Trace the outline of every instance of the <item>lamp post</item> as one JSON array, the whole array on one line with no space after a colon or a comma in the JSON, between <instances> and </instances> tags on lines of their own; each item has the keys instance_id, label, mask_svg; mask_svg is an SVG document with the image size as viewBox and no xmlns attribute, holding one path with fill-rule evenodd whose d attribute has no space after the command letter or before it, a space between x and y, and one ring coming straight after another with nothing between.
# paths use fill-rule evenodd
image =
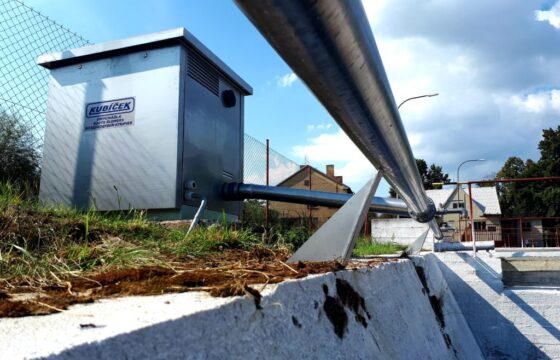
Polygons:
<instances>
[{"instance_id":1,"label":"lamp post","mask_svg":"<svg viewBox=\"0 0 560 360\"><path fill-rule=\"evenodd\" d=\"M397 109L401 109L400 108L402 105L410 100L411 100L428 97L434 97L439 95L438 93L434 93L432 94L428 94L417 96L412 97L408 98L403 101L398 105Z\"/></svg>"},{"instance_id":2,"label":"lamp post","mask_svg":"<svg viewBox=\"0 0 560 360\"><path fill-rule=\"evenodd\" d=\"M411 100L423 98L428 97L434 97L439 95L439 93L434 93L432 94L428 94L417 96L411 97L406 99L399 104L397 108L398 109L405 103ZM399 197L398 192L396 195L397 200ZM397 214L397 218L400 218L399 214L398 216Z\"/></svg>"},{"instance_id":3,"label":"lamp post","mask_svg":"<svg viewBox=\"0 0 560 360\"><path fill-rule=\"evenodd\" d=\"M457 170L457 205L459 208L460 200L459 191L461 187L460 180L460 170L463 165L470 162L485 161L485 159L480 158L482 159L472 159L466 160L460 163ZM461 215L459 215L458 229L459 233L459 241L461 237ZM471 218L471 226L473 226L474 227L473 214L470 214ZM473 246L474 256L476 256L476 251L474 243L474 238L473 241ZM474 235L474 228L472 234L473 233ZM463 209L465 209L464 206Z\"/></svg>"}]
</instances>

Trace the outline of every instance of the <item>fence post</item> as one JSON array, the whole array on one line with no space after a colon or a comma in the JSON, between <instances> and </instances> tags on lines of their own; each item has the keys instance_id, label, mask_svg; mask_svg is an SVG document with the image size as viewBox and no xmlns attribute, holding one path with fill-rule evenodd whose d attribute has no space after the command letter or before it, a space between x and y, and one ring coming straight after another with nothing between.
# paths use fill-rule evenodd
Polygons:
<instances>
[{"instance_id":1,"label":"fence post","mask_svg":"<svg viewBox=\"0 0 560 360\"><path fill-rule=\"evenodd\" d=\"M269 186L269 139L266 139L266 185ZM269 200L265 200L265 226L268 227L269 223Z\"/></svg>"},{"instance_id":2,"label":"fence post","mask_svg":"<svg viewBox=\"0 0 560 360\"><path fill-rule=\"evenodd\" d=\"M312 226L312 206L310 205L308 205L309 212L308 221L308 228L309 232L311 232ZM311 167L312 166L308 165L309 187L309 190L313 189L312 188L312 172Z\"/></svg>"},{"instance_id":3,"label":"fence post","mask_svg":"<svg viewBox=\"0 0 560 360\"><path fill-rule=\"evenodd\" d=\"M520 232L519 230L520 237L520 241L522 249L524 246L524 239L523 228L523 224L522 217L520 217L519 220L519 226Z\"/></svg>"},{"instance_id":4,"label":"fence post","mask_svg":"<svg viewBox=\"0 0 560 360\"><path fill-rule=\"evenodd\" d=\"M476 247L475 230L474 221L473 204L471 186L471 182L468 183L469 201L469 209L471 221L471 229L473 248L473 257L476 258Z\"/></svg>"}]
</instances>

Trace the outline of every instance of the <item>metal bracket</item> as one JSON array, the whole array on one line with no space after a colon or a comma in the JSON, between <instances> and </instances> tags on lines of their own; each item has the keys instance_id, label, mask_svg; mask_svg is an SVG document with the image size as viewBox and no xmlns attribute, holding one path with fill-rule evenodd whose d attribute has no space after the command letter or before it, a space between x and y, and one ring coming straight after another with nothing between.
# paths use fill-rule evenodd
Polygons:
<instances>
[{"instance_id":1,"label":"metal bracket","mask_svg":"<svg viewBox=\"0 0 560 360\"><path fill-rule=\"evenodd\" d=\"M425 241L430 230L429 226L428 229L422 233L419 237L406 248L405 253L408 255L413 255L419 253L421 250Z\"/></svg>"},{"instance_id":2,"label":"metal bracket","mask_svg":"<svg viewBox=\"0 0 560 360\"><path fill-rule=\"evenodd\" d=\"M349 260L357 238L359 234L370 206L371 201L382 177L379 171L374 179L370 180L360 191L353 196L325 223L304 243L288 261L290 263L301 261L328 261L337 260L344 264Z\"/></svg>"}]
</instances>

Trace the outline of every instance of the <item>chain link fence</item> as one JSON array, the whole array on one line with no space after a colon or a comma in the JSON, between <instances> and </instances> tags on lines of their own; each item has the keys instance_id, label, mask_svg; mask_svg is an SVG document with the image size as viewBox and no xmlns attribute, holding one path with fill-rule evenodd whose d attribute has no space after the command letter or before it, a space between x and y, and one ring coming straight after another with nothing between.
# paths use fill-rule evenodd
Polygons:
<instances>
[{"instance_id":1,"label":"chain link fence","mask_svg":"<svg viewBox=\"0 0 560 360\"><path fill-rule=\"evenodd\" d=\"M87 40L17 0L0 0L0 111L21 119L31 131L37 147L41 147L44 131L48 81L48 71L35 64L37 57L42 54L79 47L89 44Z\"/></svg>"},{"instance_id":2,"label":"chain link fence","mask_svg":"<svg viewBox=\"0 0 560 360\"><path fill-rule=\"evenodd\" d=\"M41 148L44 134L48 87L48 71L35 63L39 55L85 46L92 43L18 0L0 0L0 114L4 113L18 118L31 130L36 148ZM259 184L266 184L266 145L247 134L245 138L244 167L244 181ZM275 150L269 149L269 183L274 186L300 168L297 164Z\"/></svg>"},{"instance_id":3,"label":"chain link fence","mask_svg":"<svg viewBox=\"0 0 560 360\"><path fill-rule=\"evenodd\" d=\"M244 182L258 184L266 184L266 145L245 133L244 164ZM299 165L285 156L269 147L269 185L276 185L294 173L299 169Z\"/></svg>"}]
</instances>

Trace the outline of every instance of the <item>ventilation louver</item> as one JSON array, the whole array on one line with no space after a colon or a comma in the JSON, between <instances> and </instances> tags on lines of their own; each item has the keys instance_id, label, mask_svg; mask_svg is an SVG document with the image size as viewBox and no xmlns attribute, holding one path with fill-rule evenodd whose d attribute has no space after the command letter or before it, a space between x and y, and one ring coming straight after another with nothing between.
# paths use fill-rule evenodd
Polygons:
<instances>
[{"instance_id":1,"label":"ventilation louver","mask_svg":"<svg viewBox=\"0 0 560 360\"><path fill-rule=\"evenodd\" d=\"M219 97L219 75L217 71L200 55L194 51L190 51L188 55L188 59L187 74L196 81L206 88L215 95Z\"/></svg>"}]
</instances>

